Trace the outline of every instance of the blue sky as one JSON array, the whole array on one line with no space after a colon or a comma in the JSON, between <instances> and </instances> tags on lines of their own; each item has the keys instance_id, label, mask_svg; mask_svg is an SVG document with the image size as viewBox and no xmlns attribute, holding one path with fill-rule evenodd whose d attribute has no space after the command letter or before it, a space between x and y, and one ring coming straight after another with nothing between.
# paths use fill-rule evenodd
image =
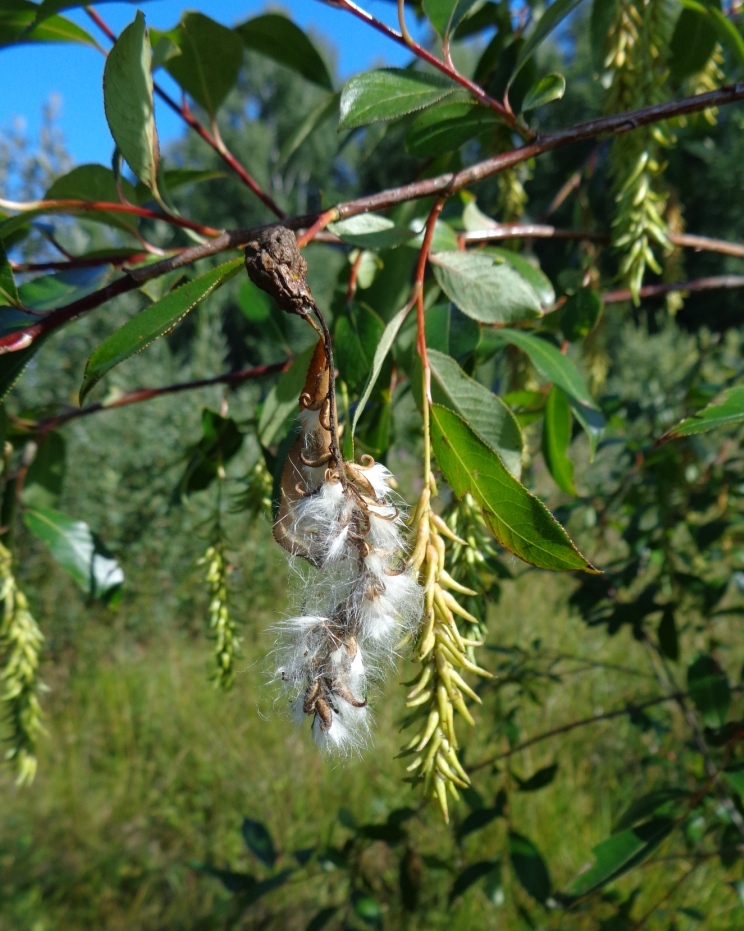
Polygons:
<instances>
[{"instance_id":1,"label":"blue sky","mask_svg":"<svg viewBox=\"0 0 744 931\"><path fill-rule=\"evenodd\" d=\"M20 120L30 138L36 141L44 105L54 96L60 102L57 123L64 134L66 145L76 163L109 163L113 146L104 117L102 91L103 56L92 48L69 44L45 44L0 49L0 132L8 129L16 120ZM265 0L153 0L140 4L149 25L159 29L168 29L176 24L183 10L198 10L231 27L270 8L282 10L307 31L328 37L337 50L339 75L343 80L357 71L376 65L404 65L410 57L407 51L351 16L315 0L284 0L280 3L267 4ZM120 32L134 17L137 4L111 2L97 7L99 13L115 32ZM184 130L178 117L156 101L156 120L162 145L167 144ZM396 24L395 5L379 0L368 0L363 4L370 13L392 25ZM82 10L67 10L65 15L89 31L107 48L108 44ZM161 70L157 79L178 98L170 78Z\"/></svg>"}]
</instances>

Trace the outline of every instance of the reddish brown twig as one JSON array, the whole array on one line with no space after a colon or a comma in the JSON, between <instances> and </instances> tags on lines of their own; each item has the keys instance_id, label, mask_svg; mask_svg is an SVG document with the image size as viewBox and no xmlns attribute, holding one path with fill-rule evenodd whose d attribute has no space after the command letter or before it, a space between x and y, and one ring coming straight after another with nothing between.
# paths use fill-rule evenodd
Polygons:
<instances>
[{"instance_id":1,"label":"reddish brown twig","mask_svg":"<svg viewBox=\"0 0 744 931\"><path fill-rule=\"evenodd\" d=\"M642 287L639 292L640 298L649 298L662 296L675 292L695 292L709 290L744 288L744 275L726 275L724 276L714 276L683 282L655 284ZM632 296L630 290L622 289L603 294L602 299L606 304L613 303L619 303L631 300Z\"/></svg>"},{"instance_id":2,"label":"reddish brown twig","mask_svg":"<svg viewBox=\"0 0 744 931\"><path fill-rule=\"evenodd\" d=\"M202 126L185 103L179 106L157 83L153 82L154 91L163 101L176 114L213 149L240 179L279 219L283 219L286 215L270 196L266 193L232 153L225 145L221 138L215 136ZM87 14L113 43L117 37L93 7L86 7Z\"/></svg>"}]
</instances>

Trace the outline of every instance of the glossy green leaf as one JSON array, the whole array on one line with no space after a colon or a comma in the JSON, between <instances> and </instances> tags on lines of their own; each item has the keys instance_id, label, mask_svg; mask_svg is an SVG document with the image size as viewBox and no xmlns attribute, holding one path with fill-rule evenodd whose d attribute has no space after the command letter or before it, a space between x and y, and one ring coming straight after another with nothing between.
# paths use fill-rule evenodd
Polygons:
<instances>
[{"instance_id":1,"label":"glossy green leaf","mask_svg":"<svg viewBox=\"0 0 744 931\"><path fill-rule=\"evenodd\" d=\"M488 860L486 861L479 861L468 866L458 875L454 882L449 894L449 899L450 903L462 895L477 882L494 871L500 865L498 860Z\"/></svg>"},{"instance_id":2,"label":"glossy green leaf","mask_svg":"<svg viewBox=\"0 0 744 931\"><path fill-rule=\"evenodd\" d=\"M53 182L44 195L44 200L65 199L73 199L119 203L123 198L130 203L137 204L139 200L135 188L124 178L119 178L118 183L114 172L109 168L96 164L84 164L76 167ZM137 230L138 218L130 214L101 211L86 211L84 215L85 219L124 229L131 232Z\"/></svg>"},{"instance_id":3,"label":"glossy green leaf","mask_svg":"<svg viewBox=\"0 0 744 931\"><path fill-rule=\"evenodd\" d=\"M237 81L243 57L243 43L235 31L198 12L188 12L183 14L180 25L170 35L181 53L169 57L165 63L166 70L191 97L213 117Z\"/></svg>"},{"instance_id":4,"label":"glossy green leaf","mask_svg":"<svg viewBox=\"0 0 744 931\"><path fill-rule=\"evenodd\" d=\"M23 505L35 508L52 508L57 506L62 490L66 469L66 444L63 436L56 431L44 436L39 442L33 459L28 469L23 487L22 496Z\"/></svg>"},{"instance_id":5,"label":"glossy green leaf","mask_svg":"<svg viewBox=\"0 0 744 931\"><path fill-rule=\"evenodd\" d=\"M461 19L465 16L478 0L423 0L423 11L440 37L449 36L456 28Z\"/></svg>"},{"instance_id":6,"label":"glossy green leaf","mask_svg":"<svg viewBox=\"0 0 744 931\"><path fill-rule=\"evenodd\" d=\"M359 302L352 302L343 316L337 319L334 341L335 351L340 376L353 392L367 378L372 367L375 353L385 329L385 324L372 309Z\"/></svg>"},{"instance_id":7,"label":"glossy green leaf","mask_svg":"<svg viewBox=\"0 0 744 931\"><path fill-rule=\"evenodd\" d=\"M314 108L307 115L285 141L279 153L277 163L279 167L285 166L289 160L311 136L333 117L338 118L338 114L341 94L339 92L330 94Z\"/></svg>"},{"instance_id":8,"label":"glossy green leaf","mask_svg":"<svg viewBox=\"0 0 744 931\"><path fill-rule=\"evenodd\" d=\"M496 261L491 255L480 253L453 251L432 253L431 261L436 279L449 298L457 305L462 312L483 323L494 324L510 323L541 316L542 312L540 298L531 285L509 263Z\"/></svg>"},{"instance_id":9,"label":"glossy green leaf","mask_svg":"<svg viewBox=\"0 0 744 931\"><path fill-rule=\"evenodd\" d=\"M562 99L565 93L566 85L565 77L558 73L549 73L538 80L526 93L521 105L521 112L527 112L538 108L556 100Z\"/></svg>"},{"instance_id":10,"label":"glossy green leaf","mask_svg":"<svg viewBox=\"0 0 744 931\"><path fill-rule=\"evenodd\" d=\"M726 722L731 701L731 692L728 680L723 670L714 658L708 655L700 655L687 669L687 684L691 699L706 725L713 728L722 727Z\"/></svg>"},{"instance_id":11,"label":"glossy green leaf","mask_svg":"<svg viewBox=\"0 0 744 931\"><path fill-rule=\"evenodd\" d=\"M568 357L563 355L553 344L532 334L512 329L501 329L489 335L491 340L507 342L520 348L526 353L537 370L545 379L560 387L571 397L588 408L596 410L596 404L589 393L582 376Z\"/></svg>"},{"instance_id":12,"label":"glossy green leaf","mask_svg":"<svg viewBox=\"0 0 744 931\"><path fill-rule=\"evenodd\" d=\"M273 299L264 291L256 286L247 276L238 289L238 303L242 312L247 319L254 323L260 323L270 318L276 309L276 305Z\"/></svg>"},{"instance_id":13,"label":"glossy green leaf","mask_svg":"<svg viewBox=\"0 0 744 931\"><path fill-rule=\"evenodd\" d=\"M729 48L735 56L740 68L744 63L744 37L734 23L720 10L711 4L700 0L678 0L679 3L687 9L705 15L716 32L720 42Z\"/></svg>"},{"instance_id":14,"label":"glossy green leaf","mask_svg":"<svg viewBox=\"0 0 744 931\"><path fill-rule=\"evenodd\" d=\"M577 549L564 530L538 498L533 495L513 477L500 460L461 417L442 406L433 403L431 410L431 430L433 450L444 476L458 498L469 492L481 508L487 525L501 545L529 563L541 568L558 571L573 570L596 571Z\"/></svg>"},{"instance_id":15,"label":"glossy green leaf","mask_svg":"<svg viewBox=\"0 0 744 931\"><path fill-rule=\"evenodd\" d=\"M527 838L511 830L508 837L508 846L511 863L516 876L523 889L538 902L545 903L550 896L552 887L547 867L544 860L536 846Z\"/></svg>"},{"instance_id":16,"label":"glossy green leaf","mask_svg":"<svg viewBox=\"0 0 744 931\"><path fill-rule=\"evenodd\" d=\"M234 276L243 266L243 258L238 258L223 264L171 292L160 301L150 306L123 325L94 350L87 362L80 397L81 402L91 389L107 372L120 363L145 348L156 339L171 331L187 313L209 294Z\"/></svg>"},{"instance_id":17,"label":"glossy green leaf","mask_svg":"<svg viewBox=\"0 0 744 931\"><path fill-rule=\"evenodd\" d=\"M481 333L476 321L462 313L454 304L447 302L428 307L425 314L425 336L427 346L460 361L472 354L478 345Z\"/></svg>"},{"instance_id":18,"label":"glossy green leaf","mask_svg":"<svg viewBox=\"0 0 744 931\"><path fill-rule=\"evenodd\" d=\"M297 354L288 369L281 374L276 384L271 388L264 402L258 426L258 435L262 444L268 447L281 436L282 428L299 414L299 398L306 380L308 368L315 348L314 344Z\"/></svg>"},{"instance_id":19,"label":"glossy green leaf","mask_svg":"<svg viewBox=\"0 0 744 931\"><path fill-rule=\"evenodd\" d=\"M428 355L430 365L431 397L434 402L458 414L488 447L500 457L504 465L517 480L521 476L523 437L515 416L501 399L466 374L452 358L431 348Z\"/></svg>"},{"instance_id":20,"label":"glossy green leaf","mask_svg":"<svg viewBox=\"0 0 744 931\"><path fill-rule=\"evenodd\" d=\"M0 239L0 300L8 303L13 306L16 306L20 300L12 269L2 242Z\"/></svg>"},{"instance_id":21,"label":"glossy green leaf","mask_svg":"<svg viewBox=\"0 0 744 931\"><path fill-rule=\"evenodd\" d=\"M564 19L570 13L580 4L582 0L555 0L545 10L530 33L519 54L509 84L513 82L519 72L531 57L539 46Z\"/></svg>"},{"instance_id":22,"label":"glossy green leaf","mask_svg":"<svg viewBox=\"0 0 744 931\"><path fill-rule=\"evenodd\" d=\"M102 288L110 281L112 274L112 266L103 265L86 268L73 268L53 274L40 276L22 285L18 291L24 306L37 311L49 311L82 298Z\"/></svg>"},{"instance_id":23,"label":"glossy green leaf","mask_svg":"<svg viewBox=\"0 0 744 931\"><path fill-rule=\"evenodd\" d=\"M156 190L156 179L159 162L159 151L154 116L150 45L143 14L138 12L133 22L126 27L107 56L104 72L104 110L111 134L122 155L136 176L152 190Z\"/></svg>"},{"instance_id":24,"label":"glossy green leaf","mask_svg":"<svg viewBox=\"0 0 744 931\"><path fill-rule=\"evenodd\" d=\"M358 892L352 894L351 903L355 914L368 927L375 929L381 929L383 926L383 915L382 910L379 904L372 896Z\"/></svg>"},{"instance_id":25,"label":"glossy green leaf","mask_svg":"<svg viewBox=\"0 0 744 931\"><path fill-rule=\"evenodd\" d=\"M659 816L633 828L616 833L593 849L596 864L581 875L570 887L569 894L573 896L583 896L610 883L644 861L673 830L676 824L674 819Z\"/></svg>"},{"instance_id":26,"label":"glossy green leaf","mask_svg":"<svg viewBox=\"0 0 744 931\"><path fill-rule=\"evenodd\" d=\"M36 18L40 7L29 0L3 0L0 10L0 48L13 45L36 43L73 43L86 45L98 49L99 45L88 32L67 18L50 14L41 21Z\"/></svg>"},{"instance_id":27,"label":"glossy green leaf","mask_svg":"<svg viewBox=\"0 0 744 931\"><path fill-rule=\"evenodd\" d=\"M589 285L579 289L568 297L560 312L560 324L563 334L569 341L574 342L581 340L589 334L595 326L603 307L600 296Z\"/></svg>"},{"instance_id":28,"label":"glossy green leaf","mask_svg":"<svg viewBox=\"0 0 744 931\"><path fill-rule=\"evenodd\" d=\"M83 592L108 604L113 604L118 600L124 579L123 573L117 561L110 555L97 537L85 522L74 520L53 509L28 508L24 510L24 521L29 530L46 544L55 560L69 573Z\"/></svg>"},{"instance_id":29,"label":"glossy green leaf","mask_svg":"<svg viewBox=\"0 0 744 931\"><path fill-rule=\"evenodd\" d=\"M207 408L202 408L202 437L191 449L188 455L186 468L178 486L178 496L183 499L194 493L205 490L220 475L220 469L236 455L243 443L243 435L235 421Z\"/></svg>"},{"instance_id":30,"label":"glossy green leaf","mask_svg":"<svg viewBox=\"0 0 744 931\"><path fill-rule=\"evenodd\" d=\"M235 28L247 48L266 56L298 73L307 80L329 90L333 90L333 82L323 58L306 34L286 16L276 13L268 13L249 20Z\"/></svg>"},{"instance_id":31,"label":"glossy green leaf","mask_svg":"<svg viewBox=\"0 0 744 931\"><path fill-rule=\"evenodd\" d=\"M366 213L328 225L328 229L348 244L365 249L382 249L393 248L404 243L415 235L411 230L399 227L389 218L373 213Z\"/></svg>"},{"instance_id":32,"label":"glossy green leaf","mask_svg":"<svg viewBox=\"0 0 744 931\"><path fill-rule=\"evenodd\" d=\"M552 307L555 302L555 292L551 281L539 267L524 256L511 250L490 246L485 248L483 252L496 257L498 261L510 264L532 288L538 296L542 307L546 310Z\"/></svg>"},{"instance_id":33,"label":"glossy green leaf","mask_svg":"<svg viewBox=\"0 0 744 931\"><path fill-rule=\"evenodd\" d=\"M371 371L364 390L357 405L352 422L351 434L352 442L359 420L370 397L388 353L408 312L408 308L404 307L388 322L378 344L374 357ZM351 448L353 455L353 444Z\"/></svg>"},{"instance_id":34,"label":"glossy green leaf","mask_svg":"<svg viewBox=\"0 0 744 931\"><path fill-rule=\"evenodd\" d=\"M725 390L710 404L694 415L683 420L663 436L659 442L664 442L678 437L694 435L718 428L734 425L744 421L744 386L735 386Z\"/></svg>"},{"instance_id":35,"label":"glossy green leaf","mask_svg":"<svg viewBox=\"0 0 744 931\"><path fill-rule=\"evenodd\" d=\"M241 831L244 841L250 850L262 863L271 868L275 865L277 856L271 834L262 822L244 818Z\"/></svg>"},{"instance_id":36,"label":"glossy green leaf","mask_svg":"<svg viewBox=\"0 0 744 931\"><path fill-rule=\"evenodd\" d=\"M445 152L454 151L464 144L474 139L490 136L496 126L503 125L503 121L494 111L470 101L460 100L447 100L426 109L416 118L407 131L405 141L406 149L412 156L421 157L437 156Z\"/></svg>"},{"instance_id":37,"label":"glossy green leaf","mask_svg":"<svg viewBox=\"0 0 744 931\"><path fill-rule=\"evenodd\" d=\"M28 364L44 342L44 338L37 338L23 348L15 351L0 353L0 402L4 399L20 377ZM22 312L10 307L0 307L0 336L6 336L38 323L39 318Z\"/></svg>"},{"instance_id":38,"label":"glossy green leaf","mask_svg":"<svg viewBox=\"0 0 744 931\"><path fill-rule=\"evenodd\" d=\"M350 129L376 122L395 119L430 105L455 91L457 86L440 76L421 72L391 68L366 72L352 77L343 88L340 105L339 129Z\"/></svg>"},{"instance_id":39,"label":"glossy green leaf","mask_svg":"<svg viewBox=\"0 0 744 931\"><path fill-rule=\"evenodd\" d=\"M679 82L703 69L709 60L717 44L717 32L709 17L704 13L690 9L683 9L677 20L670 43L670 58L669 62L670 74L675 81Z\"/></svg>"},{"instance_id":40,"label":"glossy green leaf","mask_svg":"<svg viewBox=\"0 0 744 931\"><path fill-rule=\"evenodd\" d=\"M567 396L561 389L554 385L551 389L545 402L542 438L542 452L549 471L558 486L568 494L576 496L577 492L574 483L574 466L568 455L568 450L572 437L572 418L570 405Z\"/></svg>"}]
</instances>

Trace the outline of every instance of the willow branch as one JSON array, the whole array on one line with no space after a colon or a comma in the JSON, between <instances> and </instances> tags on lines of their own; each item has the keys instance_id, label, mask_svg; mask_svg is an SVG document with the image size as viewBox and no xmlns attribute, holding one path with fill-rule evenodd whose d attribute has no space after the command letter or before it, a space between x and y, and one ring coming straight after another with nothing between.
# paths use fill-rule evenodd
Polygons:
<instances>
[{"instance_id":1,"label":"willow branch","mask_svg":"<svg viewBox=\"0 0 744 931\"><path fill-rule=\"evenodd\" d=\"M180 106L154 81L153 86L154 90L167 106L172 110L217 153L220 157L240 179L279 219L283 219L286 215L274 201L269 194L265 192L222 141L202 126L185 103ZM88 15L112 42L116 41L117 37L97 12L91 7L87 7L86 11Z\"/></svg>"},{"instance_id":2,"label":"willow branch","mask_svg":"<svg viewBox=\"0 0 744 931\"><path fill-rule=\"evenodd\" d=\"M707 277L684 282L655 284L642 287L639 292L640 298L648 298L657 297L676 292L696 292L710 290L735 289L744 287L744 275L724 275ZM630 290L622 289L603 294L602 299L606 304L623 302L631 300L632 296Z\"/></svg>"},{"instance_id":3,"label":"willow branch","mask_svg":"<svg viewBox=\"0 0 744 931\"><path fill-rule=\"evenodd\" d=\"M95 403L83 408L71 409L62 414L54 415L38 421L17 420L18 426L25 431L43 436L72 420L100 412L150 400L161 396L193 390L220 384L224 384L232 388L243 383L283 371L290 364L291 358L283 361L222 374L209 378L173 384L158 388L139 388L122 394L113 400Z\"/></svg>"},{"instance_id":4,"label":"willow branch","mask_svg":"<svg viewBox=\"0 0 744 931\"><path fill-rule=\"evenodd\" d=\"M711 92L588 122L539 137L533 142L506 153L492 157L458 172L445 174L339 204L331 211L288 219L281 224L293 230L306 229L322 218L331 215L341 219L431 196L448 196L476 182L549 151L602 135L626 133L638 127L712 107L731 104L744 99L744 81ZM0 338L0 353L25 349L35 340L83 313L100 305L118 295L135 289L145 282L177 268L186 266L202 258L246 245L266 226L245 230L224 231L207 243L185 249L177 255L138 269L127 271L126 275L106 287L49 314L43 321ZM689 282L682 285L653 285L652 289L667 288L667 291L654 290L644 296L650 296L674 290L703 290ZM723 279L700 279L706 281L730 282L736 275ZM628 299L615 292L610 297L616 301ZM717 287L740 285L718 283Z\"/></svg>"}]
</instances>

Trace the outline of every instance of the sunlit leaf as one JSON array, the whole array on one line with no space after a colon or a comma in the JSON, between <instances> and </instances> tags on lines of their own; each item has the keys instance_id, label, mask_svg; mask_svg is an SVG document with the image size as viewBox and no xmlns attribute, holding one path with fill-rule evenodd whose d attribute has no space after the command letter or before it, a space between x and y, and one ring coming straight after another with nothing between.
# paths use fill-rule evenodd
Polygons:
<instances>
[{"instance_id":1,"label":"sunlit leaf","mask_svg":"<svg viewBox=\"0 0 744 931\"><path fill-rule=\"evenodd\" d=\"M540 78L527 92L521 104L521 112L527 112L563 98L566 88L566 80L560 73L551 73Z\"/></svg>"},{"instance_id":2,"label":"sunlit leaf","mask_svg":"<svg viewBox=\"0 0 744 931\"><path fill-rule=\"evenodd\" d=\"M441 37L449 36L456 28L459 22L479 0L423 0L423 8L426 15L433 27Z\"/></svg>"},{"instance_id":3,"label":"sunlit leaf","mask_svg":"<svg viewBox=\"0 0 744 931\"><path fill-rule=\"evenodd\" d=\"M372 213L366 213L328 225L328 229L348 244L365 249L380 249L393 248L407 241L415 235L411 230L399 227L390 219L381 215Z\"/></svg>"},{"instance_id":4,"label":"sunlit leaf","mask_svg":"<svg viewBox=\"0 0 744 931\"><path fill-rule=\"evenodd\" d=\"M341 95L339 129L349 129L380 121L392 120L432 104L455 91L457 87L445 78L427 73L398 69L381 69L356 75L345 84Z\"/></svg>"},{"instance_id":5,"label":"sunlit leaf","mask_svg":"<svg viewBox=\"0 0 744 931\"><path fill-rule=\"evenodd\" d=\"M683 420L663 436L659 442L663 442L679 437L702 433L716 428L734 425L744 421L744 386L734 386L724 391L711 403L696 414Z\"/></svg>"},{"instance_id":6,"label":"sunlit leaf","mask_svg":"<svg viewBox=\"0 0 744 931\"><path fill-rule=\"evenodd\" d=\"M572 437L572 422L571 409L567 396L561 389L554 385L548 394L544 408L544 417L542 439L542 451L547 466L557 485L568 494L575 496L577 492L574 483L574 466L567 453Z\"/></svg>"}]
</instances>

